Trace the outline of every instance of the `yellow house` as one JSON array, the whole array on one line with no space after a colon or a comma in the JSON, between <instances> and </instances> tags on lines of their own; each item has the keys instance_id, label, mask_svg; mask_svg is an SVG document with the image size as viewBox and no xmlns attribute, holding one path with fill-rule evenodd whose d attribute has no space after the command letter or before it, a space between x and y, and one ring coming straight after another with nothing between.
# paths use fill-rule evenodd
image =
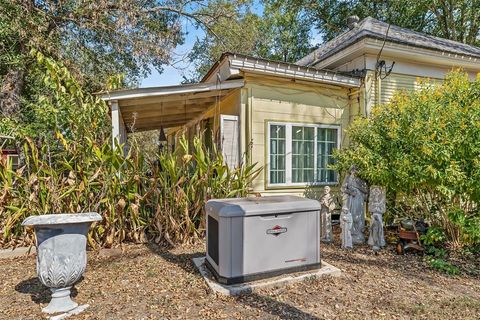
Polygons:
<instances>
[{"instance_id":1,"label":"yellow house","mask_svg":"<svg viewBox=\"0 0 480 320\"><path fill-rule=\"evenodd\" d=\"M373 105L386 102L396 90L411 90L420 86L421 77L440 81L451 68L461 67L474 77L480 70L480 48L422 34L369 18L360 22L353 20L349 30L293 64L226 52L199 83L165 87L145 88L111 92L102 96L111 105L113 138L125 143L127 132L167 128L168 143L173 146L181 134L191 137L202 134L205 143L216 143L221 149L228 165L236 166L242 163L256 163L264 169L252 185L253 191L265 195L282 193L304 194L316 186L337 186L339 177L328 165L332 162L332 151L349 143L345 130L356 116L368 116Z\"/></svg>"}]
</instances>

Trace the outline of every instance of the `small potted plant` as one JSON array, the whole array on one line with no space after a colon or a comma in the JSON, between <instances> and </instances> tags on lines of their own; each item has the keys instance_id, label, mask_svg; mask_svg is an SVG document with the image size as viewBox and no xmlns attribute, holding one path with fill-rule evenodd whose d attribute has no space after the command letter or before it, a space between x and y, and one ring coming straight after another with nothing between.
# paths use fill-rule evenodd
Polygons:
<instances>
[{"instance_id":1,"label":"small potted plant","mask_svg":"<svg viewBox=\"0 0 480 320\"><path fill-rule=\"evenodd\" d=\"M22 226L32 226L35 231L37 246L37 272L40 282L51 289L52 294L52 298L48 306L42 309L43 312L49 313L66 312L75 308L79 305L73 301L70 296L70 292L71 286L77 282L85 271L87 258L86 252L87 234L90 226L93 222L102 220L101 216L97 213L80 213L76 214L49 214L45 215L31 216L24 220Z\"/></svg>"}]
</instances>

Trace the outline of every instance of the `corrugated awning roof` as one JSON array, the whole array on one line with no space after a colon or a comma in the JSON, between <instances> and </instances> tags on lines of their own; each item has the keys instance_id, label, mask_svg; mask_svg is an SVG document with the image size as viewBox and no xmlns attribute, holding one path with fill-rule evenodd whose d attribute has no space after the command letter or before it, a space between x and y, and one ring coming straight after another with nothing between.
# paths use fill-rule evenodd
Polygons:
<instances>
[{"instance_id":1,"label":"corrugated awning roof","mask_svg":"<svg viewBox=\"0 0 480 320\"><path fill-rule=\"evenodd\" d=\"M207 83L185 84L173 86L143 88L124 90L119 90L100 94L102 99L111 103L117 103L120 108L121 114L126 127L127 131L141 131L180 126L185 124L199 116L211 106L219 101L233 90L244 86L244 82L242 78L241 80L230 80L214 83Z\"/></svg>"}]
</instances>

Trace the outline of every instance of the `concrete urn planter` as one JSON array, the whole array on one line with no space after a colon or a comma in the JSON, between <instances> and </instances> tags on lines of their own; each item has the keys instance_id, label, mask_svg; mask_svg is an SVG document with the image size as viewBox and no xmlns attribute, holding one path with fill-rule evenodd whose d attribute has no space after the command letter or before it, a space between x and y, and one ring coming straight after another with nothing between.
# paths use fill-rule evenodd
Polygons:
<instances>
[{"instance_id":1,"label":"concrete urn planter","mask_svg":"<svg viewBox=\"0 0 480 320\"><path fill-rule=\"evenodd\" d=\"M101 216L96 213L81 213L77 214L52 214L35 216L31 216L24 220L22 226L34 226L37 244L37 271L38 277L42 284L50 288L52 294L52 298L48 306L42 309L43 312L48 313L66 312L75 308L79 305L73 301L70 296L70 290L72 285L77 282L85 271L87 258L86 252L87 234L91 223L102 220Z\"/></svg>"}]
</instances>

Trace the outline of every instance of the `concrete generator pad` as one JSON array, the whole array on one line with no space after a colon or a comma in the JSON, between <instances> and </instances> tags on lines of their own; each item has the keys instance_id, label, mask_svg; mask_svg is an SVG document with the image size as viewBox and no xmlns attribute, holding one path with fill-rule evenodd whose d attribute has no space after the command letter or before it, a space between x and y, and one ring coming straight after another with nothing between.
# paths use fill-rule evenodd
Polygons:
<instances>
[{"instance_id":1,"label":"concrete generator pad","mask_svg":"<svg viewBox=\"0 0 480 320\"><path fill-rule=\"evenodd\" d=\"M226 285L218 283L205 265L205 257L192 258L195 265L206 282L211 289L213 291L221 294L233 296L253 292L258 289L263 288L278 287L308 279L312 279L319 278L323 276L340 276L341 270L323 261L320 269L296 273L287 274L275 277L240 284Z\"/></svg>"},{"instance_id":2,"label":"concrete generator pad","mask_svg":"<svg viewBox=\"0 0 480 320\"><path fill-rule=\"evenodd\" d=\"M17 257L32 255L36 253L36 249L33 245L32 247L18 247L14 249L4 249L0 250L0 259L16 258Z\"/></svg>"}]
</instances>

